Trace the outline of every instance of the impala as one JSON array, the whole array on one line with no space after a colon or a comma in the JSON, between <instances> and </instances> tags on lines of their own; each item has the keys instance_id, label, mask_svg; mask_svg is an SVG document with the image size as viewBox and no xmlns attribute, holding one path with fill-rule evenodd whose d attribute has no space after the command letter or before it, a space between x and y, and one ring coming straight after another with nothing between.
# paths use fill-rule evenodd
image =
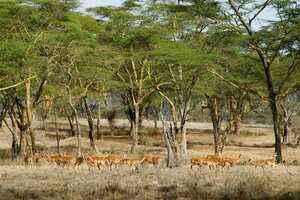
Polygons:
<instances>
[{"instance_id":1,"label":"impala","mask_svg":"<svg viewBox=\"0 0 300 200\"><path fill-rule=\"evenodd\" d=\"M144 159L142 163L140 164L152 164L154 166L159 164L160 156L156 155L147 155L143 157Z\"/></svg>"}]
</instances>

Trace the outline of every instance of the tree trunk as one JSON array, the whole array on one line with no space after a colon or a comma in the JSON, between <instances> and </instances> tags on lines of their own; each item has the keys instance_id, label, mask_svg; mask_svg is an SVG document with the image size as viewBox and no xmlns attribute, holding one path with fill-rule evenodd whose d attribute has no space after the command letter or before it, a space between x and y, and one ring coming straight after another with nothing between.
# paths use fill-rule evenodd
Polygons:
<instances>
[{"instance_id":1,"label":"tree trunk","mask_svg":"<svg viewBox=\"0 0 300 200\"><path fill-rule=\"evenodd\" d=\"M33 154L35 154L37 150L36 148L35 135L34 131L32 127L32 109L30 99L31 99L30 94L30 89L31 85L30 80L27 80L25 83L25 87L26 101L26 105L27 123L27 130L29 134L31 141L31 149Z\"/></svg>"},{"instance_id":2,"label":"tree trunk","mask_svg":"<svg viewBox=\"0 0 300 200\"><path fill-rule=\"evenodd\" d=\"M17 102L18 116L20 121L17 120L17 115L14 109L14 107L12 107L10 111L12 122L13 127L15 127L17 126L19 130L19 149L18 153L19 157L21 154L22 156L25 155L26 145L27 144L25 139L26 135L26 129L25 116L24 112L25 114L24 108L19 104L21 103Z\"/></svg>"},{"instance_id":3,"label":"tree trunk","mask_svg":"<svg viewBox=\"0 0 300 200\"><path fill-rule=\"evenodd\" d=\"M60 154L60 136L57 123L57 110L55 105L54 108L54 119L55 129L56 135L57 149L57 153Z\"/></svg>"},{"instance_id":4,"label":"tree trunk","mask_svg":"<svg viewBox=\"0 0 300 200\"><path fill-rule=\"evenodd\" d=\"M139 105L137 104L134 105L135 118L133 123L132 134L132 140L131 153L135 153L136 148L138 144L138 140L139 124Z\"/></svg>"},{"instance_id":5,"label":"tree trunk","mask_svg":"<svg viewBox=\"0 0 300 200\"><path fill-rule=\"evenodd\" d=\"M234 119L233 126L234 127L233 132L234 135L239 135L240 133L241 121L240 117L236 117L236 119Z\"/></svg>"},{"instance_id":6,"label":"tree trunk","mask_svg":"<svg viewBox=\"0 0 300 200\"><path fill-rule=\"evenodd\" d=\"M42 118L42 128L46 134L46 120L43 116Z\"/></svg>"},{"instance_id":7,"label":"tree trunk","mask_svg":"<svg viewBox=\"0 0 300 200\"><path fill-rule=\"evenodd\" d=\"M87 101L87 97L85 97L87 96L83 97L83 101L86 114L89 127L89 134L90 144L92 148L96 153L97 151L97 150L94 139L94 126L92 114L89 106Z\"/></svg>"},{"instance_id":8,"label":"tree trunk","mask_svg":"<svg viewBox=\"0 0 300 200\"><path fill-rule=\"evenodd\" d=\"M101 129L100 131L101 127L101 109L100 105L101 105L99 101L98 106L98 110L97 125L97 134L96 132L97 136L97 140L103 140L103 135L101 133Z\"/></svg>"},{"instance_id":9,"label":"tree trunk","mask_svg":"<svg viewBox=\"0 0 300 200\"><path fill-rule=\"evenodd\" d=\"M282 156L281 141L281 137L279 127L280 127L278 113L278 109L276 103L276 96L274 95L273 97L273 94L270 98L270 106L272 111L273 121L273 126L275 138L275 147L276 161L277 163L281 163L282 161Z\"/></svg>"},{"instance_id":10,"label":"tree trunk","mask_svg":"<svg viewBox=\"0 0 300 200\"><path fill-rule=\"evenodd\" d=\"M154 129L157 130L158 128L158 122L157 124L158 121L155 117L154 122Z\"/></svg>"},{"instance_id":11,"label":"tree trunk","mask_svg":"<svg viewBox=\"0 0 300 200\"><path fill-rule=\"evenodd\" d=\"M0 113L0 127L1 129L3 125L3 121L5 118L9 108L9 103L5 103L4 102L3 107Z\"/></svg>"},{"instance_id":12,"label":"tree trunk","mask_svg":"<svg viewBox=\"0 0 300 200\"><path fill-rule=\"evenodd\" d=\"M276 94L274 91L272 76L271 74L270 67L266 62L264 59L264 69L266 80L267 86L268 88L269 98L268 98L270 106L272 113L273 127L275 139L275 146L276 162L278 163L282 163L282 155L281 142L280 127L279 116L278 111Z\"/></svg>"},{"instance_id":13,"label":"tree trunk","mask_svg":"<svg viewBox=\"0 0 300 200\"><path fill-rule=\"evenodd\" d=\"M9 130L12 135L11 153L11 158L12 160L16 159L18 155L19 147L17 140L16 131L16 129L12 128L10 128L8 123L7 122L5 118L3 120L6 126ZM13 124L12 122L12 126L13 128Z\"/></svg>"},{"instance_id":14,"label":"tree trunk","mask_svg":"<svg viewBox=\"0 0 300 200\"><path fill-rule=\"evenodd\" d=\"M282 126L282 143L286 144L289 143L289 114L287 109L282 103L280 106L282 110L282 116L281 114L282 118L281 120Z\"/></svg>"},{"instance_id":15,"label":"tree trunk","mask_svg":"<svg viewBox=\"0 0 300 200\"><path fill-rule=\"evenodd\" d=\"M187 135L186 137L187 131L186 122L182 122L184 123L181 126L181 138L180 151L180 155L181 159L186 160L188 156L187 147Z\"/></svg>"},{"instance_id":16,"label":"tree trunk","mask_svg":"<svg viewBox=\"0 0 300 200\"><path fill-rule=\"evenodd\" d=\"M177 149L178 146L176 140L176 135L172 126L172 123L167 124L169 123L166 121L168 118L168 113L166 105L164 105L162 111L161 117L163 128L163 135L165 143L167 150L167 167L172 168L176 167L178 163Z\"/></svg>"},{"instance_id":17,"label":"tree trunk","mask_svg":"<svg viewBox=\"0 0 300 200\"><path fill-rule=\"evenodd\" d=\"M74 123L74 119L72 114L69 115L67 112L65 115L66 116L69 123L70 129L70 134L73 138L76 134L75 131Z\"/></svg>"},{"instance_id":18,"label":"tree trunk","mask_svg":"<svg viewBox=\"0 0 300 200\"><path fill-rule=\"evenodd\" d=\"M214 145L214 150L215 154L219 154L223 153L221 151L222 147L220 146L221 140L220 135L222 134L221 131L221 120L220 109L219 107L217 98L213 97L207 97L208 99L208 106L210 110L211 119L213 126Z\"/></svg>"},{"instance_id":19,"label":"tree trunk","mask_svg":"<svg viewBox=\"0 0 300 200\"><path fill-rule=\"evenodd\" d=\"M67 90L69 98L69 104L74 114L75 118L77 133L77 156L80 157L81 155L81 135L82 135L80 126L79 121L78 113L74 105L73 105L71 92L68 86L67 89Z\"/></svg>"}]
</instances>

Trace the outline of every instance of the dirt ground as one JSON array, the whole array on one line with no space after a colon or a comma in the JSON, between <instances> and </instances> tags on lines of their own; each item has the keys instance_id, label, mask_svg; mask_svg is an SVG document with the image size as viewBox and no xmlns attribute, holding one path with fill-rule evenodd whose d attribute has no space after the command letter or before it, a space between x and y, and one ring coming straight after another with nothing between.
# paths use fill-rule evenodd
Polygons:
<instances>
[{"instance_id":1,"label":"dirt ground","mask_svg":"<svg viewBox=\"0 0 300 200\"><path fill-rule=\"evenodd\" d=\"M255 168L251 166L237 166L227 169L190 169L188 162L177 168L173 169L166 168L163 160L158 167L147 166L132 172L129 168L90 170L84 165L78 168L51 166L44 161L38 166L25 167L22 160L14 161L9 160L11 136L5 128L0 131L0 150L1 154L0 171L0 199L136 199L270 199L300 199L300 160L300 147L292 146L283 146L283 155L289 166L282 165L267 169ZM117 126L113 137L105 121L102 121L104 139L96 142L99 153L111 153L135 157L147 154L159 154L164 158L166 154L161 134L152 128L151 122L147 122L140 138L140 144L136 155L129 155L131 141L128 135L128 129L125 120L116 122ZM243 125L241 134L237 136L229 135L225 149L223 154L234 157L242 154L242 160L272 158L274 151L274 139L271 127L266 125ZM190 123L188 131L188 152L190 157L213 154L212 135L209 130L211 124L203 123ZM47 123L47 131L41 130L41 123L36 121L35 126L38 148L45 152L55 152L56 146L55 134L52 123ZM75 155L76 149L76 137L68 137L67 131L68 127L64 120L60 121L61 146L62 151ZM82 120L82 126L84 133L82 140L83 154L92 154L87 134L87 124Z\"/></svg>"}]
</instances>

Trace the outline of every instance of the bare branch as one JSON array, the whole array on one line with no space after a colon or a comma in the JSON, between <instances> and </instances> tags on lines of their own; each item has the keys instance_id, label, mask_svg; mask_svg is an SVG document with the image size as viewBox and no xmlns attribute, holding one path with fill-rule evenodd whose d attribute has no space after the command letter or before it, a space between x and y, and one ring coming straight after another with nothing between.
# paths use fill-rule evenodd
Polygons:
<instances>
[{"instance_id":1,"label":"bare branch","mask_svg":"<svg viewBox=\"0 0 300 200\"><path fill-rule=\"evenodd\" d=\"M245 20L242 16L238 8L232 0L228 0L228 4L229 3L231 7L234 11L243 25L246 29L249 35L252 35L253 34L250 25L249 27L249 23L248 25Z\"/></svg>"},{"instance_id":2,"label":"bare branch","mask_svg":"<svg viewBox=\"0 0 300 200\"><path fill-rule=\"evenodd\" d=\"M209 72L215 75L222 80L228 84L242 91L248 92L258 96L261 99L265 101L266 99L267 101L267 97L266 97L261 94L256 90L252 88L240 86L233 82L229 80L228 80L221 75L215 71L214 70L210 70L208 69Z\"/></svg>"},{"instance_id":3,"label":"bare branch","mask_svg":"<svg viewBox=\"0 0 300 200\"><path fill-rule=\"evenodd\" d=\"M33 76L22 81L13 85L2 88L0 88L0 91L2 91L17 87L22 84L32 79L33 79L37 78L36 74L35 76Z\"/></svg>"},{"instance_id":4,"label":"bare branch","mask_svg":"<svg viewBox=\"0 0 300 200\"><path fill-rule=\"evenodd\" d=\"M263 4L262 5L262 6L254 15L249 21L249 25L251 28L251 24L262 11L270 4L272 0L268 0Z\"/></svg>"}]
</instances>

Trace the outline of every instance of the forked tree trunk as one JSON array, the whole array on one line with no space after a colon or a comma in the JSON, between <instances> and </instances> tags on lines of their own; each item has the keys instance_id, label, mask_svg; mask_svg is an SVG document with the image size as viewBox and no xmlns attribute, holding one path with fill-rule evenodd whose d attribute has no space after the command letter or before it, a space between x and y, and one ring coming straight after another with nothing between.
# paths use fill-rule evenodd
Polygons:
<instances>
[{"instance_id":1,"label":"forked tree trunk","mask_svg":"<svg viewBox=\"0 0 300 200\"><path fill-rule=\"evenodd\" d=\"M70 133L73 138L76 134L75 131L74 122L74 118L72 114L67 114L69 113L65 112L65 116L66 116L69 123L70 129Z\"/></svg>"},{"instance_id":2,"label":"forked tree trunk","mask_svg":"<svg viewBox=\"0 0 300 200\"><path fill-rule=\"evenodd\" d=\"M81 135L82 135L80 126L79 121L78 113L74 105L73 104L71 92L68 86L67 89L66 87L68 93L69 99L69 104L74 114L75 118L77 133L77 156L80 157L81 155Z\"/></svg>"},{"instance_id":3,"label":"forked tree trunk","mask_svg":"<svg viewBox=\"0 0 300 200\"><path fill-rule=\"evenodd\" d=\"M16 129L12 128L11 129L8 123L5 118L3 120L6 126L9 130L12 136L11 152L11 158L12 160L16 159L18 155L19 147L17 138L16 133ZM12 126L13 128L13 123Z\"/></svg>"},{"instance_id":4,"label":"forked tree trunk","mask_svg":"<svg viewBox=\"0 0 300 200\"><path fill-rule=\"evenodd\" d=\"M221 121L221 112L219 103L216 97L207 97L208 103L208 107L210 111L211 120L213 125L214 146L214 153L218 155L219 154L221 154L223 149L222 145L222 141L224 141L224 138L222 138Z\"/></svg>"},{"instance_id":5,"label":"forked tree trunk","mask_svg":"<svg viewBox=\"0 0 300 200\"><path fill-rule=\"evenodd\" d=\"M94 135L94 125L93 120L92 113L89 106L87 101L87 97L86 96L82 99L83 101L86 114L89 127L89 134L90 144L92 148L96 153L97 151L97 149L95 144Z\"/></svg>"},{"instance_id":6,"label":"forked tree trunk","mask_svg":"<svg viewBox=\"0 0 300 200\"><path fill-rule=\"evenodd\" d=\"M133 124L131 135L132 136L132 140L131 153L135 153L137 145L138 145L138 140L139 124L139 105L137 104L134 105L135 118Z\"/></svg>"},{"instance_id":7,"label":"forked tree trunk","mask_svg":"<svg viewBox=\"0 0 300 200\"><path fill-rule=\"evenodd\" d=\"M35 154L37 150L36 148L35 135L34 131L32 127L32 114L31 99L31 93L30 89L31 85L30 80L26 80L28 81L25 81L25 88L26 102L26 106L27 124L27 131L30 137L31 141L31 150L33 154Z\"/></svg>"},{"instance_id":8,"label":"forked tree trunk","mask_svg":"<svg viewBox=\"0 0 300 200\"><path fill-rule=\"evenodd\" d=\"M169 120L168 112L169 114L168 109L166 105L163 105L161 116L162 123L163 127L163 135L167 151L167 167L172 168L176 167L178 164L178 154L177 156L178 150L178 144L176 140L176 135L172 126L172 123L168 123L167 120L168 118Z\"/></svg>"},{"instance_id":9,"label":"forked tree trunk","mask_svg":"<svg viewBox=\"0 0 300 200\"><path fill-rule=\"evenodd\" d=\"M26 128L25 117L25 113L24 108L20 104L18 101L16 105L17 106L18 112L19 122L17 119L17 115L14 109L14 107L12 107L10 111L13 122L11 123L16 124L19 130L19 149L18 156L25 155L26 147Z\"/></svg>"}]
</instances>

